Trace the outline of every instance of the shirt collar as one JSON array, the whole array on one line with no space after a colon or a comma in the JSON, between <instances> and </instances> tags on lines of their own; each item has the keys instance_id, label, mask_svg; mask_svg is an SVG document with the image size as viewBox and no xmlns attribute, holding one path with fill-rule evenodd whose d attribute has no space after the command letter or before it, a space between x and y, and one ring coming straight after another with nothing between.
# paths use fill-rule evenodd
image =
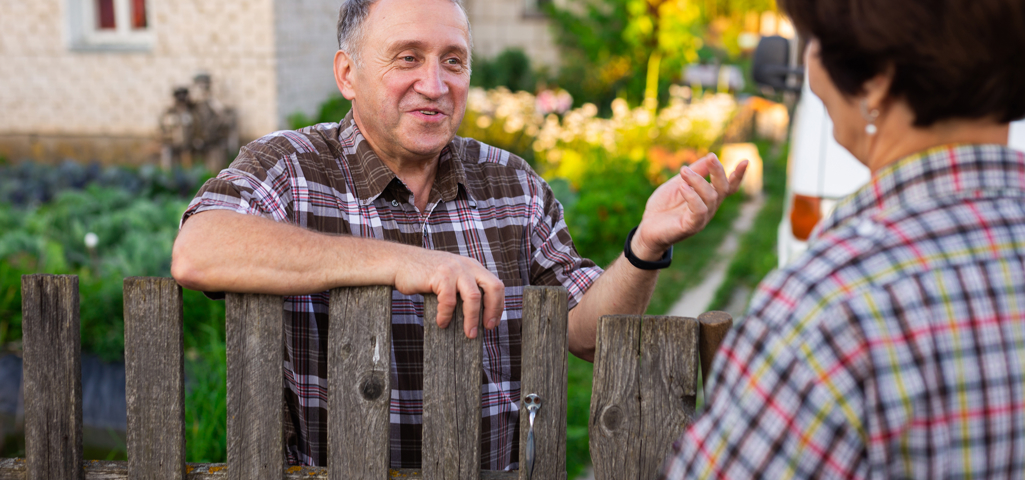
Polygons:
<instances>
[{"instance_id":1,"label":"shirt collar","mask_svg":"<svg viewBox=\"0 0 1025 480\"><path fill-rule=\"evenodd\" d=\"M981 198L1002 196L1025 197L1025 154L1001 145L953 145L940 146L906 157L877 172L869 183L839 203L832 214L816 228L813 238L856 217L862 217L899 209L906 209L917 203L944 198Z\"/></svg>"},{"instance_id":2,"label":"shirt collar","mask_svg":"<svg viewBox=\"0 0 1025 480\"><path fill-rule=\"evenodd\" d=\"M361 204L369 204L382 194L391 182L396 179L395 173L386 166L362 134L354 121L351 109L339 124L339 141L342 146L341 155L349 168L357 196ZM461 138L455 137L444 147L439 156L439 163L431 193L432 203L435 196L440 195L440 199L447 202L455 199L460 185L466 188L466 178L463 163L461 159L465 149Z\"/></svg>"}]
</instances>

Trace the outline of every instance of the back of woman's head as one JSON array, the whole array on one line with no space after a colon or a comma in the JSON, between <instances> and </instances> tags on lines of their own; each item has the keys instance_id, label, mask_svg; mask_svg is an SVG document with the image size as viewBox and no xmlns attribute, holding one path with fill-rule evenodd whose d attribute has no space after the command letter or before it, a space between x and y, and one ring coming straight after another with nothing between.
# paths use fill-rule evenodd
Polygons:
<instances>
[{"instance_id":1,"label":"back of woman's head","mask_svg":"<svg viewBox=\"0 0 1025 480\"><path fill-rule=\"evenodd\" d=\"M818 38L821 46L821 62L840 91L849 96L858 95L867 80L892 67L894 75L890 95L905 99L916 115L915 125L924 127L946 119L961 118L979 119L988 117L1003 124L1025 116L1025 0L779 0L780 6L792 19L802 36Z\"/></svg>"}]
</instances>

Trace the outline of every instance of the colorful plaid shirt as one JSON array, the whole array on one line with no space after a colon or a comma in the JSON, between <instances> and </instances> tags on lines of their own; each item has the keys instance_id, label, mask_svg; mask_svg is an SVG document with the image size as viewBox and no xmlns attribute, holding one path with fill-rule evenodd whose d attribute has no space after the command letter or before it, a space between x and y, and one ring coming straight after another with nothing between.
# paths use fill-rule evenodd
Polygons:
<instances>
[{"instance_id":1,"label":"colorful plaid shirt","mask_svg":"<svg viewBox=\"0 0 1025 480\"><path fill-rule=\"evenodd\" d=\"M232 165L204 185L183 216L183 223L193 214L218 208L258 216L320 232L382 239L475 258L505 284L505 310L497 329L484 331L482 386L482 469L517 468L520 377L522 290L526 285L562 285L568 289L571 309L603 270L576 254L563 217L563 209L546 183L519 157L473 140L455 137L441 153L437 175L424 213L415 208L411 193L372 150L348 114L340 124L320 124L297 131L276 132L247 145ZM285 442L290 464L327 465L327 340L329 291L285 298L285 399L290 428ZM393 290L392 322L391 463L394 468L419 468L421 463L421 437L423 341L423 298L419 295L405 295Z\"/></svg>"},{"instance_id":2,"label":"colorful plaid shirt","mask_svg":"<svg viewBox=\"0 0 1025 480\"><path fill-rule=\"evenodd\" d=\"M902 160L878 172L867 186L843 201L818 230L809 250L790 266L769 275L760 286L743 322L727 336L714 361L709 406L675 444L664 473L667 478L1001 478L1025 479L1025 155L1000 145L943 146Z\"/></svg>"}]
</instances>

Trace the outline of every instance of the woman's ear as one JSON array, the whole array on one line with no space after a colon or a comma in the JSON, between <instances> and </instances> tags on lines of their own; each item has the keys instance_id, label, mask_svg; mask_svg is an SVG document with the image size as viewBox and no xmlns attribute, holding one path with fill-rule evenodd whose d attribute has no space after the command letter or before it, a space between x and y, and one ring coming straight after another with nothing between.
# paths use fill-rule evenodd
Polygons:
<instances>
[{"instance_id":1,"label":"woman's ear","mask_svg":"<svg viewBox=\"0 0 1025 480\"><path fill-rule=\"evenodd\" d=\"M334 73L337 85L343 97L350 101L355 100L355 91L354 87L355 79L355 72L354 63L349 55L342 50L338 50L335 55L334 60Z\"/></svg>"},{"instance_id":2,"label":"woman's ear","mask_svg":"<svg viewBox=\"0 0 1025 480\"><path fill-rule=\"evenodd\" d=\"M895 73L894 65L890 64L879 73L865 82L862 88L865 96L864 96L868 109L880 109L884 108L890 94L890 91Z\"/></svg>"}]
</instances>

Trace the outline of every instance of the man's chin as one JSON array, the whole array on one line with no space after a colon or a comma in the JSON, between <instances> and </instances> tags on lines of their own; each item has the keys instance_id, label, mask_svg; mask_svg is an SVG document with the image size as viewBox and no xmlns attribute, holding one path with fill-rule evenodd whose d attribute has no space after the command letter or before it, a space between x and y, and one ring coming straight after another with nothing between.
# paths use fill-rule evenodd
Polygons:
<instances>
[{"instance_id":1,"label":"man's chin","mask_svg":"<svg viewBox=\"0 0 1025 480\"><path fill-rule=\"evenodd\" d=\"M409 138L403 143L407 151L419 156L424 156L437 155L451 142L455 135L455 131L450 133L441 133L425 135L416 135Z\"/></svg>"}]
</instances>

